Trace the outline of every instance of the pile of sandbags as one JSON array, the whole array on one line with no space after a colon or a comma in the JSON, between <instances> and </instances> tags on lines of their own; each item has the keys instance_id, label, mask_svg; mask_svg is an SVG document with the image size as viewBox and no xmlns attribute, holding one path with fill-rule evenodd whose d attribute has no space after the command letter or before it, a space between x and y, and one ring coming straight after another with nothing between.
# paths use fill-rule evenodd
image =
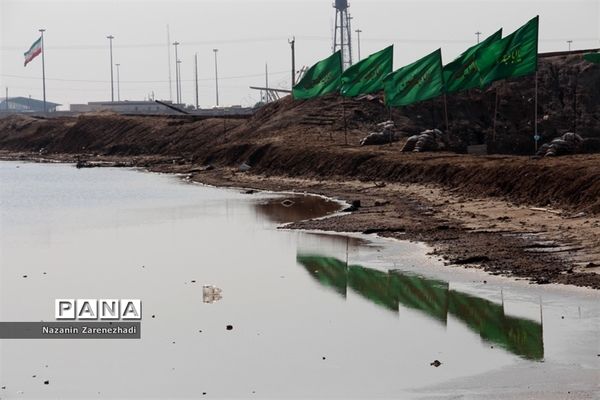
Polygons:
<instances>
[{"instance_id":1,"label":"pile of sandbags","mask_svg":"<svg viewBox=\"0 0 600 400\"><path fill-rule=\"evenodd\" d=\"M395 125L393 121L389 120L384 122L377 124L378 131L371 132L364 138L360 142L360 146L371 145L378 145L387 144L391 142L398 141L399 139L398 135L394 131Z\"/></svg>"},{"instance_id":2,"label":"pile of sandbags","mask_svg":"<svg viewBox=\"0 0 600 400\"><path fill-rule=\"evenodd\" d=\"M439 151L445 149L447 146L442 132L436 128L432 130L426 130L417 135L410 136L401 151L404 152L410 152Z\"/></svg>"},{"instance_id":3,"label":"pile of sandbags","mask_svg":"<svg viewBox=\"0 0 600 400\"><path fill-rule=\"evenodd\" d=\"M581 152L581 148L584 141L580 135L572 132L567 132L561 136L552 140L552 141L541 146L536 154L536 155L541 157L574 154Z\"/></svg>"}]
</instances>

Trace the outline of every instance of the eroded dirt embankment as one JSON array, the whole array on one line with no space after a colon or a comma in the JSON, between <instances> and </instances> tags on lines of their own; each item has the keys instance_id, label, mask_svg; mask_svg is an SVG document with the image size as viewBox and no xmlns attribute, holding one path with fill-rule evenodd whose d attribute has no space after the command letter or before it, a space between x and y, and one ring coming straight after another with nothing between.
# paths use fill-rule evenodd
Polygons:
<instances>
[{"instance_id":1,"label":"eroded dirt embankment","mask_svg":"<svg viewBox=\"0 0 600 400\"><path fill-rule=\"evenodd\" d=\"M252 166L253 173L320 179L355 179L374 182L437 184L454 191L475 196L492 196L507 199L519 204L558 207L573 211L582 211L596 214L600 212L600 155L581 155L555 158L537 159L521 156L474 156L446 153L399 153L401 144L359 148L356 143L366 130L355 129L347 134L349 146L344 145L344 133L332 126L329 133L307 131L299 132L294 136L285 128L280 136L276 134L262 135L268 123L254 129L255 120L246 121L213 119L200 121L171 118L97 115L47 120L25 117L0 118L0 149L15 152L30 152L46 154L79 154L83 159L92 159L99 156L155 156L168 158L177 163L236 167L245 162Z\"/></svg>"}]
</instances>

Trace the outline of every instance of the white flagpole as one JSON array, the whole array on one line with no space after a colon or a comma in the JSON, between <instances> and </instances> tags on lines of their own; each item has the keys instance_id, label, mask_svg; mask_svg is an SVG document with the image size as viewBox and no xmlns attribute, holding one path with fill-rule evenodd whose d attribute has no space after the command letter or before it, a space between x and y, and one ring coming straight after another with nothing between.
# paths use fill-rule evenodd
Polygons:
<instances>
[{"instance_id":1,"label":"white flagpole","mask_svg":"<svg viewBox=\"0 0 600 400\"><path fill-rule=\"evenodd\" d=\"M45 29L39 29L39 32L41 32L41 47L42 63L43 85L43 103L44 115L47 111L46 96L45 75L45 56L44 39L44 35Z\"/></svg>"},{"instance_id":2,"label":"white flagpole","mask_svg":"<svg viewBox=\"0 0 600 400\"><path fill-rule=\"evenodd\" d=\"M535 78L535 104L534 119L535 117L534 126L534 135L535 147L535 151L537 154L538 146L538 142L539 138L538 133L538 73L536 69Z\"/></svg>"}]
</instances>

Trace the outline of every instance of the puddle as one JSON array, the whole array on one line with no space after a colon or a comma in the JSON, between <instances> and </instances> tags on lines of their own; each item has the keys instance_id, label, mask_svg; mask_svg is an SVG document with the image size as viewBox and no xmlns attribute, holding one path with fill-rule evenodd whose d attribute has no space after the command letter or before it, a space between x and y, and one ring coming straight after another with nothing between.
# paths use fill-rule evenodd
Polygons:
<instances>
[{"instance_id":1,"label":"puddle","mask_svg":"<svg viewBox=\"0 0 600 400\"><path fill-rule=\"evenodd\" d=\"M256 204L255 205L257 212L272 222L281 223L287 223L322 217L342 210L342 205L338 202L320 196L306 195L297 195L277 195L273 198L266 199Z\"/></svg>"}]
</instances>

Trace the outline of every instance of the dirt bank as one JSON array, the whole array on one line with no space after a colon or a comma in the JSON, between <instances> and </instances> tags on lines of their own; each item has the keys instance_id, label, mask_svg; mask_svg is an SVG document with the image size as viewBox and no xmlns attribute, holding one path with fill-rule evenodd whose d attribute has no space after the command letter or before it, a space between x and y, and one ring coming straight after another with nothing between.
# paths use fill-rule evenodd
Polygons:
<instances>
[{"instance_id":1,"label":"dirt bank","mask_svg":"<svg viewBox=\"0 0 600 400\"><path fill-rule=\"evenodd\" d=\"M439 99L392 111L392 115L402 140L392 145L359 147L359 140L389 115L379 95L354 100L331 96L308 101L292 101L289 97L265 106L249 119L205 119L94 114L52 119L18 116L0 119L0 150L3 158L42 158L73 161L109 161L124 166L138 166L157 171L189 174L193 180L227 186L249 186L262 189L311 191L350 200L360 200L363 207L346 216L297 224L293 227L374 232L389 236L425 241L450 263L484 267L488 271L531 278L540 283L557 282L600 288L600 275L594 273L600 265L600 153L541 159L516 155L533 153L533 140L531 135L533 78L526 78L499 83L484 91L476 90L449 96L450 128L450 147L460 153L468 145L486 141L492 151L516 153L511 155L476 156L446 152L423 154L399 152L403 141L409 135L431 127L444 128L443 105ZM586 138L590 152L600 137L600 92L592 89L600 86L600 66L583 62L580 55L562 55L540 59L540 131L544 141L573 128ZM500 101L496 137L493 142L491 111L498 91ZM244 174L237 169L243 163L250 167Z\"/></svg>"}]
</instances>

